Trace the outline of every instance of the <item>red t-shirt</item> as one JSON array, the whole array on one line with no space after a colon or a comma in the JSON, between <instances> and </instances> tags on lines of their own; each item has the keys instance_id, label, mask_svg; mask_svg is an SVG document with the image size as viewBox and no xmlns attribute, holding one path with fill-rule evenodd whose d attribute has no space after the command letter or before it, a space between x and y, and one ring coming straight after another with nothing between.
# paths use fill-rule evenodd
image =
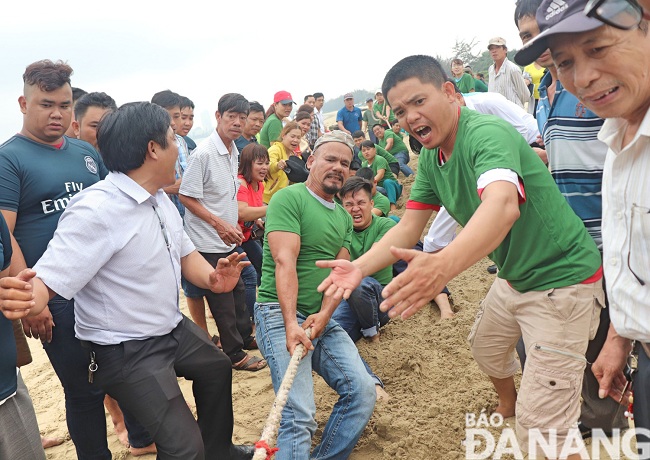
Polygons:
<instances>
[{"instance_id":1,"label":"red t-shirt","mask_svg":"<svg viewBox=\"0 0 650 460\"><path fill-rule=\"evenodd\" d=\"M264 184L261 180L258 184L258 190L254 191L252 184L248 183L245 185L240 185L237 196L237 201L246 202L249 206L256 207L264 206L262 198L264 189ZM247 241L250 237L254 221L246 222L239 220L239 224L242 230L244 236L243 241ZM238 175L238 179L244 179L242 175Z\"/></svg>"}]
</instances>

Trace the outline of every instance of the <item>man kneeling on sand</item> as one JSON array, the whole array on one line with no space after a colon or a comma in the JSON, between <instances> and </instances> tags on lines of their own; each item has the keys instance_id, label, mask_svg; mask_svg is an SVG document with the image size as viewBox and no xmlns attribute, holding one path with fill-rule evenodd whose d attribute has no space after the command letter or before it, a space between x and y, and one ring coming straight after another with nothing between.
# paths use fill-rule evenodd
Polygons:
<instances>
[{"instance_id":1,"label":"man kneeling on sand","mask_svg":"<svg viewBox=\"0 0 650 460\"><path fill-rule=\"evenodd\" d=\"M70 202L45 253L32 270L25 269L16 277L2 279L0 294L4 315L18 317L38 314L54 295L75 299L75 332L88 352L89 364L88 378L132 413L154 438L160 459L252 459L253 446L233 446L232 439L233 418L231 390L232 369L229 358L214 345L200 328L180 313L178 301L181 273L197 286L217 292L230 291L238 281L241 270L246 264L238 253L220 260L215 270L198 253L184 231L180 214L161 188L174 183L178 148L168 113L156 104L141 102L127 104L102 118L98 128L98 144L105 164L111 172L105 180L80 192ZM192 380L198 418L198 425L184 399L177 381L178 375Z\"/></svg>"}]
</instances>

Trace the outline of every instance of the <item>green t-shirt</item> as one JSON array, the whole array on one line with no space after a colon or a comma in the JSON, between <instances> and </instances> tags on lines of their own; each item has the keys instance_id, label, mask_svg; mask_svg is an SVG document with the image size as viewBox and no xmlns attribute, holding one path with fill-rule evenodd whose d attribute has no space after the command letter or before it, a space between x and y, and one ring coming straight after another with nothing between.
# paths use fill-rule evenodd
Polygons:
<instances>
[{"instance_id":1,"label":"green t-shirt","mask_svg":"<svg viewBox=\"0 0 650 460\"><path fill-rule=\"evenodd\" d=\"M370 132L375 124L381 124L383 120L376 118L375 114L374 113L374 106L373 109L367 109L363 112L362 119L364 121L367 123L367 130Z\"/></svg>"},{"instance_id":2,"label":"green t-shirt","mask_svg":"<svg viewBox=\"0 0 650 460\"><path fill-rule=\"evenodd\" d=\"M409 152L405 144L402 139L402 137L396 134L391 130L384 130L384 139L379 141L379 146L385 149L388 139L393 139L393 144L392 149L388 150L391 154L395 154L402 151Z\"/></svg>"},{"instance_id":3,"label":"green t-shirt","mask_svg":"<svg viewBox=\"0 0 650 460\"><path fill-rule=\"evenodd\" d=\"M461 93L468 93L472 90L475 90L475 85L474 78L467 73L463 73L459 80L454 77L454 80L459 89Z\"/></svg>"},{"instance_id":4,"label":"green t-shirt","mask_svg":"<svg viewBox=\"0 0 650 460\"><path fill-rule=\"evenodd\" d=\"M378 112L383 115L386 115L386 112L389 111L389 122L392 122L391 123L396 120L395 116L393 112L387 104L385 100L383 103L379 103L375 102L373 106L373 112ZM382 122L383 124L383 120L381 120Z\"/></svg>"},{"instance_id":5,"label":"green t-shirt","mask_svg":"<svg viewBox=\"0 0 650 460\"><path fill-rule=\"evenodd\" d=\"M353 231L350 254L352 261L360 257L371 249L371 247L383 237L392 227L397 223L390 218L373 215L370 226L361 231ZM375 279L384 286L388 284L393 279L392 265L390 265L374 273L370 276Z\"/></svg>"},{"instance_id":6,"label":"green t-shirt","mask_svg":"<svg viewBox=\"0 0 650 460\"><path fill-rule=\"evenodd\" d=\"M415 182L411 190L410 199L416 202L444 206L458 223L465 226L481 203L477 190L477 180L484 172L498 168L509 169L517 173L522 181L526 198L520 205L520 216L502 243L489 256L499 268L498 276L506 280L519 292L537 291L580 283L595 274L601 263L600 253L579 217L575 214L561 194L548 170L524 139L510 124L494 116L480 114L463 107L452 155L442 167L438 161L438 150L422 149Z\"/></svg>"},{"instance_id":7,"label":"green t-shirt","mask_svg":"<svg viewBox=\"0 0 650 460\"><path fill-rule=\"evenodd\" d=\"M377 155L382 157L386 160L388 164L394 163L398 163L398 161L391 153L387 151L383 148L376 144L375 143L375 147ZM361 149L358 153L359 160L360 159L362 163L365 159L362 154Z\"/></svg>"},{"instance_id":8,"label":"green t-shirt","mask_svg":"<svg viewBox=\"0 0 650 460\"><path fill-rule=\"evenodd\" d=\"M388 198L381 193L377 192L372 198L374 202L374 207L383 212L383 216L387 216L390 212L390 202Z\"/></svg>"},{"instance_id":9,"label":"green t-shirt","mask_svg":"<svg viewBox=\"0 0 650 460\"><path fill-rule=\"evenodd\" d=\"M390 169L386 160L377 154L374 159L372 164L369 164L365 157L362 163L362 167L370 167L373 171L374 175L376 176L379 169L384 169L384 176L382 180L378 181L377 185L382 186L385 179L395 180L395 177Z\"/></svg>"},{"instance_id":10,"label":"green t-shirt","mask_svg":"<svg viewBox=\"0 0 650 460\"><path fill-rule=\"evenodd\" d=\"M478 79L474 79L475 87L475 92L488 92L488 87L482 80Z\"/></svg>"},{"instance_id":11,"label":"green t-shirt","mask_svg":"<svg viewBox=\"0 0 650 460\"><path fill-rule=\"evenodd\" d=\"M302 182L287 187L277 192L267 207L265 231L267 235L275 231L291 232L299 235L301 239L300 251L296 263L299 285L298 290L297 311L306 316L321 310L322 294L317 291L317 287L329 274L330 270L316 267L315 262L319 260L329 260L334 259L342 247L350 250L352 231L352 218L341 205L333 202L334 208L330 209L311 193ZM258 302L278 302L276 281L282 286L282 280L276 280L275 270L276 266L268 244L264 244L262 272L262 281L258 295Z\"/></svg>"},{"instance_id":12,"label":"green t-shirt","mask_svg":"<svg viewBox=\"0 0 650 460\"><path fill-rule=\"evenodd\" d=\"M273 142L277 141L279 138L283 127L282 122L275 114L271 114L266 120L259 134L259 143L269 148Z\"/></svg>"}]
</instances>

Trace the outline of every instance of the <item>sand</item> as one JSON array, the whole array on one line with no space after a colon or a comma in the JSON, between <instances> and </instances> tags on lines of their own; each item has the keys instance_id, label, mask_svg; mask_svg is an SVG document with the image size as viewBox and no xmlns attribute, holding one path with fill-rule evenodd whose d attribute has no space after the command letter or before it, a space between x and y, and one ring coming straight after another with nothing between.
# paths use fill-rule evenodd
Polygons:
<instances>
[{"instance_id":1,"label":"sand","mask_svg":"<svg viewBox=\"0 0 650 460\"><path fill-rule=\"evenodd\" d=\"M472 358L466 338L473 323L477 308L495 277L485 271L490 262L484 258L449 283L456 315L453 319L441 321L439 309L430 303L408 321L394 320L383 328L380 343L372 344L363 340L358 343L359 351L384 382L391 399L377 404L373 415L352 455L351 460L408 459L465 459L465 416L467 412L479 413L483 410L490 412L496 405L496 396L488 379L477 367ZM41 433L50 436L66 437L66 443L46 451L48 459L76 459L73 445L67 432L62 388L39 342L29 339L35 362L21 370L33 399ZM235 416L234 439L235 443L253 443L258 440L274 396L268 368L256 373L235 371L233 379L233 403ZM315 376L315 392L319 429L323 428L337 396L320 377ZM114 459L133 459L126 448L119 443L107 415L109 443ZM195 408L189 382L178 379L190 407ZM405 192L400 201L400 215L412 181L410 177L404 181ZM184 298L181 298L182 311L189 316ZM209 319L209 328L215 332L214 320ZM417 156L412 156L411 166L417 166ZM147 455L139 458L151 460L155 455ZM514 427L514 419L507 419L510 426ZM319 430L314 441L321 435Z\"/></svg>"}]
</instances>

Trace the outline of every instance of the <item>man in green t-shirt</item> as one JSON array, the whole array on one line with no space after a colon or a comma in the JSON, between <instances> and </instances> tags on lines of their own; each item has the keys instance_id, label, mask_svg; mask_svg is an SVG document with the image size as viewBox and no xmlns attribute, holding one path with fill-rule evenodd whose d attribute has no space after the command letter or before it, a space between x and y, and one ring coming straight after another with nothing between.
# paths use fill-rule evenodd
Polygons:
<instances>
[{"instance_id":1,"label":"man in green t-shirt","mask_svg":"<svg viewBox=\"0 0 650 460\"><path fill-rule=\"evenodd\" d=\"M391 130L386 130L382 125L374 125L373 131L378 140L379 146L383 148L392 154L396 158L399 163L400 169L405 176L407 177L413 174L413 170L408 165L410 158L408 150L401 136L395 133Z\"/></svg>"},{"instance_id":2,"label":"man in green t-shirt","mask_svg":"<svg viewBox=\"0 0 650 460\"><path fill-rule=\"evenodd\" d=\"M474 80L471 75L465 73L465 69L462 60L458 58L452 60L451 67L451 73L453 78L461 93L469 93L475 91L475 84Z\"/></svg>"},{"instance_id":3,"label":"man in green t-shirt","mask_svg":"<svg viewBox=\"0 0 650 460\"><path fill-rule=\"evenodd\" d=\"M361 435L373 411L376 398L373 381L366 371L354 343L347 334L331 317L341 298L320 295L316 289L329 272L315 267L315 261L324 258L349 260L352 231L352 220L347 212L332 200L348 176L354 146L350 136L339 130L320 136L308 161L310 173L306 182L293 185L277 192L267 209L266 231L261 284L255 311L256 335L260 349L269 363L274 388L277 392L295 349L300 344L305 345L305 355L301 361L283 413L277 440L278 453L275 459L347 458ZM310 455L311 438L316 429L312 369L318 373L340 396L323 431L321 441ZM311 338L306 335L306 329L311 329Z\"/></svg>"},{"instance_id":4,"label":"man in green t-shirt","mask_svg":"<svg viewBox=\"0 0 650 460\"><path fill-rule=\"evenodd\" d=\"M454 84L445 81L445 72L434 58L427 56L410 56L397 63L384 78L383 89L402 126L425 147L421 151L418 172L404 216L371 250L355 261L318 261L318 267L335 268L318 289L328 295L340 294L347 298L364 277L401 258L408 262L408 268L384 288L382 309L389 310L389 316L409 317L423 307L451 279L487 255L499 266L499 274L482 304L469 338L472 352L480 368L490 376L499 397L496 412L507 418L516 414L519 446L528 447L528 430L535 427L545 439L553 431L559 449L570 436L569 429L577 424L580 405L579 397L588 341L595 334L604 300L599 251L582 223L563 198L548 171L526 142L507 122L458 107L454 102ZM430 254L399 248L410 248L418 239L433 211L443 205L465 229L441 252ZM513 377L518 367L513 348L522 335L529 355L517 396Z\"/></svg>"},{"instance_id":5,"label":"man in green t-shirt","mask_svg":"<svg viewBox=\"0 0 650 460\"><path fill-rule=\"evenodd\" d=\"M373 141L378 155L384 158L387 162L392 173L396 176L398 175L400 170L400 166L398 160L390 153L383 148L377 145L376 141ZM352 135L355 146L355 151L360 161L362 163L364 159L360 149L361 149L361 143L367 139L364 132L360 130L358 130L354 132L353 131Z\"/></svg>"},{"instance_id":6,"label":"man in green t-shirt","mask_svg":"<svg viewBox=\"0 0 650 460\"><path fill-rule=\"evenodd\" d=\"M402 192L402 188L391 171L386 160L377 154L376 148L372 141L366 140L361 143L361 150L364 160L361 167L370 167L375 175L374 178L378 186L383 187L387 194L390 204L390 210L395 211L397 202Z\"/></svg>"},{"instance_id":7,"label":"man in green t-shirt","mask_svg":"<svg viewBox=\"0 0 650 460\"><path fill-rule=\"evenodd\" d=\"M386 196L377 191L377 183L374 177L375 175L370 167L367 167L358 169L355 175L356 177L360 177L368 181L372 184L372 199L374 203L372 210L372 213L380 217L387 217L390 212L390 202Z\"/></svg>"}]
</instances>

